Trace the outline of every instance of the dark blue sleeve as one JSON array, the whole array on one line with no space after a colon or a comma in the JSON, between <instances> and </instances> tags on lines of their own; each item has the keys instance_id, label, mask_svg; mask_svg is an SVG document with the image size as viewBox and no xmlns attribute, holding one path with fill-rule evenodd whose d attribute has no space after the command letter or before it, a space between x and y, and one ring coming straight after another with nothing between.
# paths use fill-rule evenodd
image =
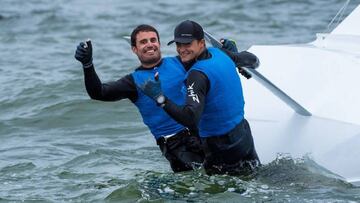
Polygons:
<instances>
[{"instance_id":1,"label":"dark blue sleeve","mask_svg":"<svg viewBox=\"0 0 360 203\"><path fill-rule=\"evenodd\" d=\"M186 102L184 106L180 106L172 102L171 100L167 99L165 104L164 109L172 118L181 124L192 129L196 129L198 124L205 105L205 98L210 87L209 85L209 81L205 74L196 70L192 70L189 74L186 80L187 95L186 96Z\"/></svg>"},{"instance_id":2,"label":"dark blue sleeve","mask_svg":"<svg viewBox=\"0 0 360 203\"><path fill-rule=\"evenodd\" d=\"M86 89L88 94L91 98L95 100L106 101L115 101L127 98L134 102L136 101L138 96L136 86L133 79L132 75L129 74L123 77L116 81L106 83L102 83L97 74L93 66L88 68L84 69L84 76Z\"/></svg>"},{"instance_id":3,"label":"dark blue sleeve","mask_svg":"<svg viewBox=\"0 0 360 203\"><path fill-rule=\"evenodd\" d=\"M224 52L233 60L237 67L246 67L255 69L256 68L259 66L259 60L257 56L247 51L236 52L232 52L228 50L224 49L220 49Z\"/></svg>"}]
</instances>

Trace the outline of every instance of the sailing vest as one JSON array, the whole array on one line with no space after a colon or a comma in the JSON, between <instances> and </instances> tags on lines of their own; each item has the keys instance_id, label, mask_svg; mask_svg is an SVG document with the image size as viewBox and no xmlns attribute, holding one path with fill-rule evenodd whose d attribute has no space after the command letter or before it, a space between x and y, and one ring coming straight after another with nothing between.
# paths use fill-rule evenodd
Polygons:
<instances>
[{"instance_id":1,"label":"sailing vest","mask_svg":"<svg viewBox=\"0 0 360 203\"><path fill-rule=\"evenodd\" d=\"M162 136L173 134L181 131L184 127L171 118L161 107L157 106L156 102L149 97L144 94L138 87L138 86L142 85L149 79L154 80L154 74L159 71L159 77L161 81L161 85L163 93L172 101L179 105L184 105L185 100L184 87L184 80L186 72L181 63L176 57L164 57L160 66L153 69L145 70L138 70L131 74L133 75L134 81L137 86L138 97L137 101L134 103L139 110L142 117L143 121L148 127L156 140Z\"/></svg>"},{"instance_id":2,"label":"sailing vest","mask_svg":"<svg viewBox=\"0 0 360 203\"><path fill-rule=\"evenodd\" d=\"M238 124L239 124L244 117L244 101L241 83L235 64L227 55L220 50L215 48L208 48L208 49L212 56L211 58L197 61L189 71L195 70L200 71L206 75L210 83L210 87L205 99L205 103L204 110L201 116L199 126L199 132L201 137L207 137L224 135L234 128Z\"/></svg>"}]
</instances>

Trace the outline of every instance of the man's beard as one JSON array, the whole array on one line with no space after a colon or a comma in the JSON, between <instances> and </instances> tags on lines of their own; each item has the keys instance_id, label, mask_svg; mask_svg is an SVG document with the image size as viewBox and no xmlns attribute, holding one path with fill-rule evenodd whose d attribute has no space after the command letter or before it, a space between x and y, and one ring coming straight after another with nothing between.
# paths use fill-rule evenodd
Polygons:
<instances>
[{"instance_id":1,"label":"man's beard","mask_svg":"<svg viewBox=\"0 0 360 203\"><path fill-rule=\"evenodd\" d=\"M161 57L161 55L160 53L157 57L147 58L148 59L141 58L139 57L140 62L143 64L147 65L151 65L159 61L160 61Z\"/></svg>"}]
</instances>

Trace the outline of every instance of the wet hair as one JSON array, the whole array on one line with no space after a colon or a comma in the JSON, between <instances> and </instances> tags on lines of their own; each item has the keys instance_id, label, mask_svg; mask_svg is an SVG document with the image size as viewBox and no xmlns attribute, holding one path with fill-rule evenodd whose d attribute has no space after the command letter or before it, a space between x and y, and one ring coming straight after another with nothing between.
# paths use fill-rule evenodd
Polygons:
<instances>
[{"instance_id":1,"label":"wet hair","mask_svg":"<svg viewBox=\"0 0 360 203\"><path fill-rule=\"evenodd\" d=\"M136 35L140 32L155 32L157 35L158 40L160 41L160 39L158 31L152 26L146 24L142 24L138 26L132 31L131 36L131 46L136 46Z\"/></svg>"}]
</instances>

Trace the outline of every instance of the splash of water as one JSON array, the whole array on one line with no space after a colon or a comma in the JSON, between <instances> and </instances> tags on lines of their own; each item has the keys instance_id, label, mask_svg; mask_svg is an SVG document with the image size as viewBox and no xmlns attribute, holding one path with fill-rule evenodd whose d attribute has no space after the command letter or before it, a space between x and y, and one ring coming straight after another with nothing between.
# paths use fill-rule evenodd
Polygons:
<instances>
[{"instance_id":1,"label":"splash of water","mask_svg":"<svg viewBox=\"0 0 360 203\"><path fill-rule=\"evenodd\" d=\"M120 197L127 197L129 201L140 201L144 200L148 201L165 200L197 201L222 200L232 200L253 201L261 199L268 201L278 200L280 199L289 201L296 199L307 201L326 199L332 200L330 194L342 192L349 190L350 191L356 187L344 181L341 177L334 174L319 165L308 155L298 159L293 159L289 154L279 154L275 160L270 163L259 168L252 174L245 176L216 175L210 176L206 175L203 169L198 169L190 172L178 173L161 173L149 171L137 175L136 179L129 182L111 193L106 199L111 201L116 200ZM309 192L314 195L309 197ZM354 197L355 199L360 197Z\"/></svg>"}]
</instances>

